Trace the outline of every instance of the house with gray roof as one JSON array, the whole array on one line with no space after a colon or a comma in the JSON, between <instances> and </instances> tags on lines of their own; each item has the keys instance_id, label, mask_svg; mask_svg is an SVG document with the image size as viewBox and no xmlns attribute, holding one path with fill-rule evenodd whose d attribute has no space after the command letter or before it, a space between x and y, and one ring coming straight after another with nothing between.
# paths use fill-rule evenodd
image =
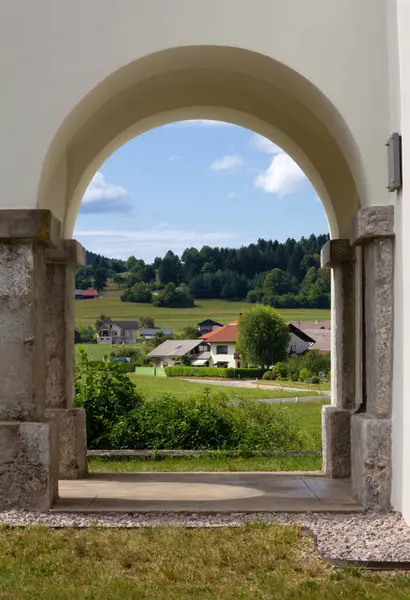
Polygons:
<instances>
[{"instance_id":1,"label":"house with gray roof","mask_svg":"<svg viewBox=\"0 0 410 600\"><path fill-rule=\"evenodd\" d=\"M143 342L152 340L156 334L161 333L165 335L170 338L174 337L173 336L173 330L169 329L153 328L151 329L141 329L139 332L141 338L142 338Z\"/></svg>"},{"instance_id":2,"label":"house with gray roof","mask_svg":"<svg viewBox=\"0 0 410 600\"><path fill-rule=\"evenodd\" d=\"M177 366L183 364L187 358L191 366L207 366L211 356L209 345L202 339L196 340L167 340L161 344L156 348L146 355L152 359L154 367Z\"/></svg>"},{"instance_id":3,"label":"house with gray roof","mask_svg":"<svg viewBox=\"0 0 410 600\"><path fill-rule=\"evenodd\" d=\"M140 324L136 321L120 321L108 319L101 324L97 331L97 343L102 344L135 344L137 332Z\"/></svg>"}]
</instances>

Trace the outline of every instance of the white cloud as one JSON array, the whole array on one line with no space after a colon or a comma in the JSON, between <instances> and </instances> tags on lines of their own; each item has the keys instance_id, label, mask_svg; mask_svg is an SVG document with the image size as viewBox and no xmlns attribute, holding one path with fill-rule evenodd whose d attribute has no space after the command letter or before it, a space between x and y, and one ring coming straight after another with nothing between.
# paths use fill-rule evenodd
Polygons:
<instances>
[{"instance_id":1,"label":"white cloud","mask_svg":"<svg viewBox=\"0 0 410 600\"><path fill-rule=\"evenodd\" d=\"M255 150L269 154L277 154L282 152L282 149L267 138L256 133L251 137L250 144L251 148Z\"/></svg>"},{"instance_id":2,"label":"white cloud","mask_svg":"<svg viewBox=\"0 0 410 600\"><path fill-rule=\"evenodd\" d=\"M276 194L281 198L287 195L293 194L306 179L305 174L295 162L285 152L281 152L274 156L268 169L264 172L258 175L255 180L255 186L268 193L272 193Z\"/></svg>"},{"instance_id":3,"label":"white cloud","mask_svg":"<svg viewBox=\"0 0 410 600\"><path fill-rule=\"evenodd\" d=\"M228 155L216 160L210 165L210 169L219 171L222 170L229 170L237 168L243 165L244 163L243 159L236 155Z\"/></svg>"},{"instance_id":4,"label":"white cloud","mask_svg":"<svg viewBox=\"0 0 410 600\"><path fill-rule=\"evenodd\" d=\"M194 119L190 120L185 120L176 122L171 125L178 126L203 126L207 127L218 126L234 126L234 124L222 121L207 119Z\"/></svg>"},{"instance_id":5,"label":"white cloud","mask_svg":"<svg viewBox=\"0 0 410 600\"><path fill-rule=\"evenodd\" d=\"M129 197L125 189L107 182L104 175L99 170L94 176L89 185L85 193L82 202L87 203L103 200L116 200Z\"/></svg>"},{"instance_id":6,"label":"white cloud","mask_svg":"<svg viewBox=\"0 0 410 600\"><path fill-rule=\"evenodd\" d=\"M176 161L181 159L181 156L177 155L171 155L168 159L169 163L170 162Z\"/></svg>"},{"instance_id":7,"label":"white cloud","mask_svg":"<svg viewBox=\"0 0 410 600\"><path fill-rule=\"evenodd\" d=\"M127 259L131 254L150 261L157 256L162 256L170 249L176 253L181 254L186 247L194 246L199 248L206 244L221 246L232 245L237 246L250 243L251 239L244 238L232 231L201 232L182 229L168 229L156 227L152 229L145 229L129 231L105 229L85 230L79 229L75 231L75 237L80 240L88 250L108 256Z\"/></svg>"}]
</instances>

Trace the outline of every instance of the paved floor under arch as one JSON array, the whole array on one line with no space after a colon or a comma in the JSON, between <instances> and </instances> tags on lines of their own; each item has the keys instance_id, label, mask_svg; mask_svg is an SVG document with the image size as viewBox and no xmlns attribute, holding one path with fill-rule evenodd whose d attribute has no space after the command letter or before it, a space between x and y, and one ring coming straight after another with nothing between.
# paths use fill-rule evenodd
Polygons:
<instances>
[{"instance_id":1,"label":"paved floor under arch","mask_svg":"<svg viewBox=\"0 0 410 600\"><path fill-rule=\"evenodd\" d=\"M63 480L59 482L59 498L53 510L60 512L66 511L85 512L181 512L206 513L257 512L360 512L363 508L352 498L350 480L332 480L318 473L227 472L211 473L199 472L187 473L100 473L90 474L88 478L74 481Z\"/></svg>"}]
</instances>

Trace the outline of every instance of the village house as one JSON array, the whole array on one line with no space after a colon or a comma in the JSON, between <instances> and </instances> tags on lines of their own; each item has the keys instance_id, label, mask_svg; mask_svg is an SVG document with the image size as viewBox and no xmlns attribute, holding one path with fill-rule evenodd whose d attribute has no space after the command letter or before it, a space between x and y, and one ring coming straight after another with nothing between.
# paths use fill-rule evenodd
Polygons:
<instances>
[{"instance_id":1,"label":"village house","mask_svg":"<svg viewBox=\"0 0 410 600\"><path fill-rule=\"evenodd\" d=\"M115 321L108 319L97 329L97 343L102 344L136 344L136 337L139 326L138 321Z\"/></svg>"},{"instance_id":2,"label":"village house","mask_svg":"<svg viewBox=\"0 0 410 600\"><path fill-rule=\"evenodd\" d=\"M201 335L208 333L223 326L223 325L211 319L207 319L197 324L198 325L198 329Z\"/></svg>"},{"instance_id":3,"label":"village house","mask_svg":"<svg viewBox=\"0 0 410 600\"><path fill-rule=\"evenodd\" d=\"M78 300L96 299L99 298L99 294L97 290L93 289L85 289L87 290L76 289L75 292L75 299Z\"/></svg>"},{"instance_id":4,"label":"village house","mask_svg":"<svg viewBox=\"0 0 410 600\"><path fill-rule=\"evenodd\" d=\"M295 326L309 336L314 339L314 343L310 349L316 350L322 354L328 354L331 350L331 320L324 320L322 321L303 321L305 322L297 321L292 322L289 324Z\"/></svg>"},{"instance_id":5,"label":"village house","mask_svg":"<svg viewBox=\"0 0 410 600\"><path fill-rule=\"evenodd\" d=\"M165 335L170 338L174 337L173 336L173 330L167 329L155 328L151 328L153 329L142 329L139 331L140 337L141 337L143 342L149 341L154 339L155 335L160 333Z\"/></svg>"},{"instance_id":6,"label":"village house","mask_svg":"<svg viewBox=\"0 0 410 600\"><path fill-rule=\"evenodd\" d=\"M232 322L211 331L201 336L200 340L167 340L152 351L146 355L153 360L153 367L174 366L184 364L189 361L192 366L208 366L220 368L241 368L242 363L236 347L239 332L238 319ZM288 323L291 336L287 351L289 356L301 354L314 347L315 339L300 329L293 323Z\"/></svg>"},{"instance_id":7,"label":"village house","mask_svg":"<svg viewBox=\"0 0 410 600\"><path fill-rule=\"evenodd\" d=\"M146 356L153 359L153 367L177 366L184 364L184 358L189 360L189 364L193 366L208 366L210 358L209 344L200 339L195 340L167 340L161 344Z\"/></svg>"}]
</instances>

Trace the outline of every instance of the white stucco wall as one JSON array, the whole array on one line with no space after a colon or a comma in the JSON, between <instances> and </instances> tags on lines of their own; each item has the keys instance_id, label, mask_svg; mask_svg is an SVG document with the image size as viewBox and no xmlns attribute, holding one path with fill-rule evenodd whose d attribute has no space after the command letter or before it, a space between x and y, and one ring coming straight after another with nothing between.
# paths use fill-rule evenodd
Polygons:
<instances>
[{"instance_id":1,"label":"white stucco wall","mask_svg":"<svg viewBox=\"0 0 410 600\"><path fill-rule=\"evenodd\" d=\"M73 0L66 2L14 0L2 3L0 10L0 69L2 90L0 120L0 173L4 192L0 198L0 208L48 206L63 222L67 215L67 197L82 191L103 159L130 135L171 118L161 113L165 105L152 108L149 120L132 131L113 131L110 143L97 148L97 138L119 118L112 103L109 122L84 138L90 143L89 153L74 146L82 127L88 127L101 108L134 82L153 81L155 76L172 74L173 86L182 95L174 107L179 106L179 118L198 115L227 118L252 127L275 139L300 162L319 189L335 234L337 227L328 193L337 170L318 164L326 158L327 152L320 149L320 131L311 136L297 131L295 119L290 114L286 128L284 115L292 103L302 101L306 109L304 120L315 117L324 124L324 129L336 142L331 153L341 151L351 170L357 189L341 196L339 209L359 200L363 204L388 202L384 188L385 157L383 143L388 133L387 40L385 21L385 0L309 0L257 0L241 3L240 11L236 0L140 0L122 0L120 4L107 0ZM183 97L184 85L176 85L184 70L193 69L204 82L220 73L220 85L231 85L232 103L226 89L224 93L233 110L234 100L249 94L248 103L232 114L225 108L207 104L206 95ZM188 53L144 60L156 53L190 46ZM254 80L252 86L248 82L240 94L241 71ZM234 49L242 49L255 55L234 56ZM66 231L69 236L75 217L76 206ZM137 121L140 104L135 101L132 105ZM344 181L334 182L336 195ZM217 90L219 84L215 81L207 90ZM346 234L348 218L342 218ZM263 116L263 101L268 109Z\"/></svg>"},{"instance_id":2,"label":"white stucco wall","mask_svg":"<svg viewBox=\"0 0 410 600\"><path fill-rule=\"evenodd\" d=\"M236 351L234 343L225 343L221 342L215 343L209 343L210 347L211 357L210 362L210 366L216 366L217 363L226 362L228 363L228 368L236 368L236 360L234 357ZM217 346L228 346L228 354L217 354Z\"/></svg>"},{"instance_id":3,"label":"white stucco wall","mask_svg":"<svg viewBox=\"0 0 410 600\"><path fill-rule=\"evenodd\" d=\"M392 500L393 508L403 513L406 520L410 522L410 406L409 402L410 392L410 342L408 333L410 325L410 242L408 233L410 226L410 69L410 3L406 0L397 0L397 22L394 12L390 12L390 55L391 59L390 108L391 130L400 132L402 136L403 166L403 189L397 196L395 222L396 240L395 285L395 332L393 390L393 420L392 453L393 467Z\"/></svg>"},{"instance_id":4,"label":"white stucco wall","mask_svg":"<svg viewBox=\"0 0 410 600\"><path fill-rule=\"evenodd\" d=\"M303 340L294 334L292 332L288 350L288 352L292 352L298 354L300 354L304 352L309 349L310 345L310 343Z\"/></svg>"}]
</instances>

